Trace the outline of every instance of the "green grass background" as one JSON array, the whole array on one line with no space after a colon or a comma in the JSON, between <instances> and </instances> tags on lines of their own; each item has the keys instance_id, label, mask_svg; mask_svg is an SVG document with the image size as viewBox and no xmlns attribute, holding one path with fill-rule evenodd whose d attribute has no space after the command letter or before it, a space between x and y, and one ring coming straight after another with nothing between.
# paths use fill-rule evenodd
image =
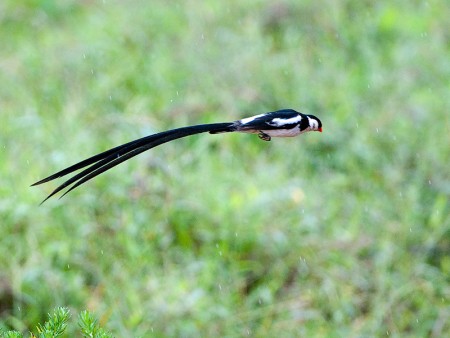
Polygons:
<instances>
[{"instance_id":1,"label":"green grass background","mask_svg":"<svg viewBox=\"0 0 450 338\"><path fill-rule=\"evenodd\" d=\"M32 330L57 306L67 306L75 312L90 309L106 329L119 337L149 336L364 337L442 337L450 332L450 37L449 4L445 1L219 1L97 1L3 0L0 4L0 329ZM229 121L259 113L289 107L321 117L325 131L264 143L253 135L198 135L153 149L99 177L61 199L40 202L60 181L30 189L29 184L102 150L151 133L190 124ZM71 326L67 334L72 337L77 327Z\"/></svg>"}]
</instances>

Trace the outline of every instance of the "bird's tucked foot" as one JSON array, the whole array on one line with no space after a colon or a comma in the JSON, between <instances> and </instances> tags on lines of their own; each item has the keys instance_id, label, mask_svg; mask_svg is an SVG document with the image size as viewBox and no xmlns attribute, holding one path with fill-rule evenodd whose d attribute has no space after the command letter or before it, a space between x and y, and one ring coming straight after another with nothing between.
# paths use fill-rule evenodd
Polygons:
<instances>
[{"instance_id":1,"label":"bird's tucked foot","mask_svg":"<svg viewBox=\"0 0 450 338\"><path fill-rule=\"evenodd\" d=\"M267 134L261 131L258 133L258 137L262 140L267 141L271 141L271 136L270 136Z\"/></svg>"}]
</instances>

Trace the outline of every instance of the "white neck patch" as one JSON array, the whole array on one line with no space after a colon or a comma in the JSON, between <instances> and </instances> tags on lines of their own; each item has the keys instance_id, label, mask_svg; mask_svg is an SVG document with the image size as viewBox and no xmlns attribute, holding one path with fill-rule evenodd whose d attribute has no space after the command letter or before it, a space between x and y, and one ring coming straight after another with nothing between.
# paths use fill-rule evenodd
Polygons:
<instances>
[{"instance_id":1,"label":"white neck patch","mask_svg":"<svg viewBox=\"0 0 450 338\"><path fill-rule=\"evenodd\" d=\"M311 130L318 130L319 126L318 121L314 119L312 119L309 117L308 116L309 128Z\"/></svg>"}]
</instances>

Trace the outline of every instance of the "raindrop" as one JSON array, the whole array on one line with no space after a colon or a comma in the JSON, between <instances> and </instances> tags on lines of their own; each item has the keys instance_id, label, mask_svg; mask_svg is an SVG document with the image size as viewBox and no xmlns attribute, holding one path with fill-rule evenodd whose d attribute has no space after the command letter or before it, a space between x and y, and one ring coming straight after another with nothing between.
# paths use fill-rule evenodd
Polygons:
<instances>
[{"instance_id":1,"label":"raindrop","mask_svg":"<svg viewBox=\"0 0 450 338\"><path fill-rule=\"evenodd\" d=\"M379 133L379 129L377 128L376 127L376 132Z\"/></svg>"},{"instance_id":2,"label":"raindrop","mask_svg":"<svg viewBox=\"0 0 450 338\"><path fill-rule=\"evenodd\" d=\"M239 236L238 235L236 231L235 233L235 237Z\"/></svg>"},{"instance_id":3,"label":"raindrop","mask_svg":"<svg viewBox=\"0 0 450 338\"><path fill-rule=\"evenodd\" d=\"M83 59L86 59L86 54L83 54Z\"/></svg>"},{"instance_id":4,"label":"raindrop","mask_svg":"<svg viewBox=\"0 0 450 338\"><path fill-rule=\"evenodd\" d=\"M101 249L101 255L105 254L104 253L103 249L102 251Z\"/></svg>"},{"instance_id":5,"label":"raindrop","mask_svg":"<svg viewBox=\"0 0 450 338\"><path fill-rule=\"evenodd\" d=\"M428 180L429 185L431 185L431 180Z\"/></svg>"},{"instance_id":6,"label":"raindrop","mask_svg":"<svg viewBox=\"0 0 450 338\"><path fill-rule=\"evenodd\" d=\"M222 288L221 284L217 285L219 286L219 290L222 290Z\"/></svg>"},{"instance_id":7,"label":"raindrop","mask_svg":"<svg viewBox=\"0 0 450 338\"><path fill-rule=\"evenodd\" d=\"M112 97L113 96L109 95L109 100L112 101Z\"/></svg>"}]
</instances>

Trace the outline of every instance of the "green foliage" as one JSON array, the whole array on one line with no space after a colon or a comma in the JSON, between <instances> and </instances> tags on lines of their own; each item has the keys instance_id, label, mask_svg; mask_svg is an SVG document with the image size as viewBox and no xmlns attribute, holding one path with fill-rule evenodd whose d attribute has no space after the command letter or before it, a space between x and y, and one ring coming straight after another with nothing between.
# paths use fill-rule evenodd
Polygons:
<instances>
[{"instance_id":1,"label":"green foliage","mask_svg":"<svg viewBox=\"0 0 450 338\"><path fill-rule=\"evenodd\" d=\"M101 328L97 320L87 311L82 311L79 316L79 325L84 336L84 337L103 338L108 338L113 337L110 333L106 332L103 328Z\"/></svg>"},{"instance_id":2,"label":"green foliage","mask_svg":"<svg viewBox=\"0 0 450 338\"><path fill-rule=\"evenodd\" d=\"M43 325L38 323L37 328L38 334L37 336L32 333L29 334L33 338L52 338L62 336L67 327L67 323L70 317L70 311L66 308L60 307L55 309L53 314L48 315L48 320ZM84 337L101 338L109 338L113 336L102 328L100 326L92 314L85 310L80 313L78 323ZM23 334L17 331L0 332L0 338L22 338Z\"/></svg>"},{"instance_id":3,"label":"green foliage","mask_svg":"<svg viewBox=\"0 0 450 338\"><path fill-rule=\"evenodd\" d=\"M23 336L20 332L16 331L1 332L0 330L0 337L5 338L22 338Z\"/></svg>"},{"instance_id":4,"label":"green foliage","mask_svg":"<svg viewBox=\"0 0 450 338\"><path fill-rule=\"evenodd\" d=\"M62 335L65 330L67 326L67 322L70 316L68 308L56 308L53 314L49 314L49 318L43 325L39 323L37 327L38 333L38 338L44 338L57 337Z\"/></svg>"},{"instance_id":5,"label":"green foliage","mask_svg":"<svg viewBox=\"0 0 450 338\"><path fill-rule=\"evenodd\" d=\"M0 216L0 330L28 333L47 320L47 313L61 304L78 313L86 309L97 315L100 325L118 337L137 336L301 336L358 337L387 336L442 337L449 333L450 261L450 140L449 136L450 84L449 5L444 1L223 1L25 1L0 1ZM229 121L254 114L289 107L320 116L325 132L263 142L253 135L199 135L156 148L95 179L61 199L51 199L39 208L38 204L60 181L30 189L31 183L88 156L143 135L188 124ZM91 317L82 312L79 322L84 334L105 334ZM69 324L64 334L73 337L81 330Z\"/></svg>"}]
</instances>

